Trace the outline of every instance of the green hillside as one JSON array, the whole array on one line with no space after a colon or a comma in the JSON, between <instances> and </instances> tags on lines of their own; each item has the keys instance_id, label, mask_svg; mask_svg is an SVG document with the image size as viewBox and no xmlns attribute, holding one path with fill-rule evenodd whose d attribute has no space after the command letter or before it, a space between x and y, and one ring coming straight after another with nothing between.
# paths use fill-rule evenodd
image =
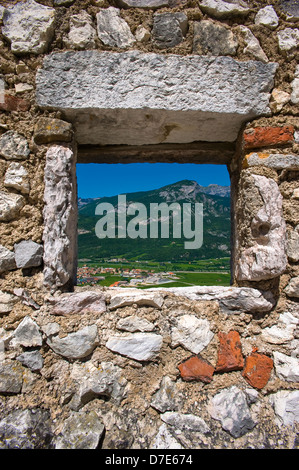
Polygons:
<instances>
[{"instance_id":1,"label":"green hillside","mask_svg":"<svg viewBox=\"0 0 299 470\"><path fill-rule=\"evenodd\" d=\"M127 206L135 202L142 203L150 216L151 203L165 203L170 204L176 202L180 204L191 203L193 209L196 202L203 204L203 243L200 249L185 249L184 244L187 238L172 238L172 218L170 222L169 238L159 238L155 239L149 238L149 231L150 219L148 219L147 228L148 238L140 238L132 239L127 237L122 239L114 238L99 239L95 233L95 225L101 217L94 214L98 204L103 202L112 204L117 210L118 196L85 200L79 198L78 205L79 209L78 222L78 258L99 261L110 258L125 258L129 260L149 260L177 262L188 262L203 259L212 259L230 257L230 200L228 187L219 187L218 191L216 185L204 188L193 181L185 180L154 190L126 194ZM127 216L127 224L131 219L135 216Z\"/></svg>"}]
</instances>

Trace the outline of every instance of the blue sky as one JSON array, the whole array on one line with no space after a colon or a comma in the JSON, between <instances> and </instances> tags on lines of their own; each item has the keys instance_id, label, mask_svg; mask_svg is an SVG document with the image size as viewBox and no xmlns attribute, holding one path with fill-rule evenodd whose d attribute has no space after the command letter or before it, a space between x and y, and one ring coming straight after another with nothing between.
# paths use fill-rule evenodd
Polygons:
<instances>
[{"instance_id":1,"label":"blue sky","mask_svg":"<svg viewBox=\"0 0 299 470\"><path fill-rule=\"evenodd\" d=\"M173 163L145 163L137 164L77 164L78 196L82 198L110 196L125 193L155 189L184 179L195 180L201 185L206 186L210 184L216 184L226 186L230 185L230 180L226 165L183 164Z\"/></svg>"}]
</instances>

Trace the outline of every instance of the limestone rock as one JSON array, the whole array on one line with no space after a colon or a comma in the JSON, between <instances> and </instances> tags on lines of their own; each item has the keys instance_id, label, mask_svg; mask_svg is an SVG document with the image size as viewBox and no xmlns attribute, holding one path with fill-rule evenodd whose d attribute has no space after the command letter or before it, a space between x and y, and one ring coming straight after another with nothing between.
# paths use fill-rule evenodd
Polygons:
<instances>
[{"instance_id":1,"label":"limestone rock","mask_svg":"<svg viewBox=\"0 0 299 470\"><path fill-rule=\"evenodd\" d=\"M298 358L288 356L284 354L274 350L273 357L274 355L274 364L276 372L278 377L289 382L299 382L299 363Z\"/></svg>"},{"instance_id":2,"label":"limestone rock","mask_svg":"<svg viewBox=\"0 0 299 470\"><path fill-rule=\"evenodd\" d=\"M271 327L264 328L262 332L262 336L263 340L268 342L272 344L282 344L290 342L293 340L294 336L295 329L298 327L299 319L295 317L289 312L284 312L286 313L281 314L277 323Z\"/></svg>"},{"instance_id":3,"label":"limestone rock","mask_svg":"<svg viewBox=\"0 0 299 470\"><path fill-rule=\"evenodd\" d=\"M66 52L49 54L45 59L43 67L37 72L36 80L37 88L37 104L43 108L53 108L63 112L67 120L73 123L78 144L97 144L104 145L117 144L140 145L162 143L184 143L197 141L232 142L236 140L242 123L260 115L268 115L270 111L269 104L270 93L273 87L273 77L278 64L247 61L239 62L230 57L213 57L194 55L189 56L148 54L137 51L130 51L121 53L92 51L70 51ZM165 136L165 126L171 126L172 131ZM55 163L60 159L56 156Z\"/></svg>"},{"instance_id":4,"label":"limestone rock","mask_svg":"<svg viewBox=\"0 0 299 470\"><path fill-rule=\"evenodd\" d=\"M8 314L13 308L17 301L18 300L16 296L13 295L6 292L0 291L0 315L3 314Z\"/></svg>"},{"instance_id":5,"label":"limestone rock","mask_svg":"<svg viewBox=\"0 0 299 470\"><path fill-rule=\"evenodd\" d=\"M291 170L298 170L299 166L299 156L290 154L274 154L268 153L270 154L265 155L265 153L261 154L257 153L252 153L247 157L246 162L249 167L256 166L264 166L278 170L286 169Z\"/></svg>"},{"instance_id":6,"label":"limestone rock","mask_svg":"<svg viewBox=\"0 0 299 470\"><path fill-rule=\"evenodd\" d=\"M11 270L16 269L16 267L15 256L13 252L9 250L5 247L1 245L0 246L0 274L7 271Z\"/></svg>"},{"instance_id":7,"label":"limestone rock","mask_svg":"<svg viewBox=\"0 0 299 470\"><path fill-rule=\"evenodd\" d=\"M277 423L280 427L281 425L288 426L292 426L296 425L299 421L299 411L298 407L299 395L299 390L290 391L288 390L281 390L270 396L270 402L273 407L277 417Z\"/></svg>"},{"instance_id":8,"label":"limestone rock","mask_svg":"<svg viewBox=\"0 0 299 470\"><path fill-rule=\"evenodd\" d=\"M290 297L299 298L299 277L294 277L296 278L292 278L289 283L285 289L286 294Z\"/></svg>"},{"instance_id":9,"label":"limestone rock","mask_svg":"<svg viewBox=\"0 0 299 470\"><path fill-rule=\"evenodd\" d=\"M12 162L9 166L5 174L4 185L8 188L13 188L19 191L23 194L28 194L30 189L29 182L28 173L24 166L18 162Z\"/></svg>"},{"instance_id":10,"label":"limestone rock","mask_svg":"<svg viewBox=\"0 0 299 470\"><path fill-rule=\"evenodd\" d=\"M110 310L132 305L136 304L141 307L142 306L147 306L155 308L161 309L164 301L164 297L162 294L153 292L146 292L138 290L136 291L130 290L129 292L124 291L111 296L110 302L109 306Z\"/></svg>"},{"instance_id":11,"label":"limestone rock","mask_svg":"<svg viewBox=\"0 0 299 470\"><path fill-rule=\"evenodd\" d=\"M38 144L46 144L54 142L67 142L71 141L72 137L72 128L71 124L62 120L52 118L40 117L34 129L34 141Z\"/></svg>"},{"instance_id":12,"label":"limestone rock","mask_svg":"<svg viewBox=\"0 0 299 470\"><path fill-rule=\"evenodd\" d=\"M131 358L138 361L145 361L154 360L159 353L162 345L163 340L162 336L156 334L150 333L134 333L130 334L117 335L113 336L106 342L106 347L112 351Z\"/></svg>"},{"instance_id":13,"label":"limestone rock","mask_svg":"<svg viewBox=\"0 0 299 470\"><path fill-rule=\"evenodd\" d=\"M211 399L209 412L213 418L220 421L223 429L229 432L233 437L237 438L242 436L252 429L255 425L250 413L249 407L248 407L245 394L237 386L232 386L232 387L225 389L218 393Z\"/></svg>"},{"instance_id":14,"label":"limestone rock","mask_svg":"<svg viewBox=\"0 0 299 470\"><path fill-rule=\"evenodd\" d=\"M167 411L173 411L177 409L178 405L179 399L176 388L176 384L169 376L164 376L161 381L160 387L158 391L153 395L151 402L151 406L160 412L164 413Z\"/></svg>"},{"instance_id":15,"label":"limestone rock","mask_svg":"<svg viewBox=\"0 0 299 470\"><path fill-rule=\"evenodd\" d=\"M256 59L266 63L268 62L268 59L260 44L258 40L253 34L249 28L242 25L240 27L239 25L239 30L243 38L245 43L245 47L243 51L244 53L248 54Z\"/></svg>"},{"instance_id":16,"label":"limestone rock","mask_svg":"<svg viewBox=\"0 0 299 470\"><path fill-rule=\"evenodd\" d=\"M71 16L70 21L70 30L67 37L63 40L66 47L72 48L77 50L81 50L95 47L96 30L94 28L92 24L92 17L85 11L81 11L79 14Z\"/></svg>"},{"instance_id":17,"label":"limestone rock","mask_svg":"<svg viewBox=\"0 0 299 470\"><path fill-rule=\"evenodd\" d=\"M272 5L269 5L259 10L255 18L255 24L265 26L272 30L277 28L275 27L277 27L279 23L279 19L277 15L275 10Z\"/></svg>"},{"instance_id":18,"label":"limestone rock","mask_svg":"<svg viewBox=\"0 0 299 470\"><path fill-rule=\"evenodd\" d=\"M5 449L50 449L53 436L51 425L50 413L48 410L40 409L19 409L13 411L0 421L0 448Z\"/></svg>"},{"instance_id":19,"label":"limestone rock","mask_svg":"<svg viewBox=\"0 0 299 470\"><path fill-rule=\"evenodd\" d=\"M117 0L117 3L120 7L125 8L134 8L151 9L155 9L163 7L168 7L170 2L169 0Z\"/></svg>"},{"instance_id":20,"label":"limestone rock","mask_svg":"<svg viewBox=\"0 0 299 470\"><path fill-rule=\"evenodd\" d=\"M43 254L43 246L31 240L24 240L14 245L15 256L16 264L18 268L28 268L40 266L42 262Z\"/></svg>"},{"instance_id":21,"label":"limestone rock","mask_svg":"<svg viewBox=\"0 0 299 470\"><path fill-rule=\"evenodd\" d=\"M43 358L39 351L26 351L19 356L18 355L16 359L22 363L23 365L27 367L33 371L39 371L43 366Z\"/></svg>"},{"instance_id":22,"label":"limestone rock","mask_svg":"<svg viewBox=\"0 0 299 470\"><path fill-rule=\"evenodd\" d=\"M280 112L284 105L290 101L290 94L276 88L274 88L271 95L270 106L272 111L275 112Z\"/></svg>"},{"instance_id":23,"label":"limestone rock","mask_svg":"<svg viewBox=\"0 0 299 470\"><path fill-rule=\"evenodd\" d=\"M210 329L210 324L208 320L204 319L199 319L192 315L184 315L177 320L177 326L173 327L171 333L172 343L172 347L176 347L180 345L195 354L197 354L205 348L209 344L212 339L214 335Z\"/></svg>"},{"instance_id":24,"label":"limestone rock","mask_svg":"<svg viewBox=\"0 0 299 470\"><path fill-rule=\"evenodd\" d=\"M69 417L64 422L63 428L61 432L55 440L55 449L96 449L103 434L105 429L102 422L94 411L88 412L81 411L77 412L72 412Z\"/></svg>"},{"instance_id":25,"label":"limestone rock","mask_svg":"<svg viewBox=\"0 0 299 470\"><path fill-rule=\"evenodd\" d=\"M152 35L154 43L159 49L171 48L177 45L182 42L187 31L187 27L188 23L187 16L181 12L176 13L158 13L154 14L154 20L152 32Z\"/></svg>"},{"instance_id":26,"label":"limestone rock","mask_svg":"<svg viewBox=\"0 0 299 470\"><path fill-rule=\"evenodd\" d=\"M97 22L97 31L99 39L106 45L113 47L126 48L131 46L135 43L135 39L131 31L129 26L125 20L121 18L119 9L112 7L105 9L100 9L96 16Z\"/></svg>"},{"instance_id":27,"label":"limestone rock","mask_svg":"<svg viewBox=\"0 0 299 470\"><path fill-rule=\"evenodd\" d=\"M292 104L298 104L299 102L299 66L297 66L295 72L295 77L291 84L292 88L291 99Z\"/></svg>"},{"instance_id":28,"label":"limestone rock","mask_svg":"<svg viewBox=\"0 0 299 470\"><path fill-rule=\"evenodd\" d=\"M14 332L13 337L11 342L13 346L21 345L25 347L33 347L42 346L42 336L38 326L35 321L28 316L26 316L20 323Z\"/></svg>"},{"instance_id":29,"label":"limestone rock","mask_svg":"<svg viewBox=\"0 0 299 470\"><path fill-rule=\"evenodd\" d=\"M29 84L25 83L19 83L15 85L15 90L16 94L21 94L25 92L33 90L33 86Z\"/></svg>"},{"instance_id":30,"label":"limestone rock","mask_svg":"<svg viewBox=\"0 0 299 470\"><path fill-rule=\"evenodd\" d=\"M0 139L0 155L9 160L24 160L29 156L30 152L27 140L23 136L16 132L12 131L8 131L2 135Z\"/></svg>"},{"instance_id":31,"label":"limestone rock","mask_svg":"<svg viewBox=\"0 0 299 470\"><path fill-rule=\"evenodd\" d=\"M146 28L141 25L139 25L136 30L135 35L137 41L140 42L145 43L149 41L151 37L151 33Z\"/></svg>"},{"instance_id":32,"label":"limestone rock","mask_svg":"<svg viewBox=\"0 0 299 470\"><path fill-rule=\"evenodd\" d=\"M138 331L142 332L151 331L154 329L154 325L150 322L147 320L134 315L133 315L126 317L119 320L116 326L118 329L130 332L134 332Z\"/></svg>"},{"instance_id":33,"label":"limestone rock","mask_svg":"<svg viewBox=\"0 0 299 470\"><path fill-rule=\"evenodd\" d=\"M279 6L282 11L287 17L287 19L295 20L299 20L299 6L297 0L279 0Z\"/></svg>"},{"instance_id":34,"label":"limestone rock","mask_svg":"<svg viewBox=\"0 0 299 470\"><path fill-rule=\"evenodd\" d=\"M79 313L83 314L93 312L98 314L102 313L106 311L106 304L104 296L100 292L90 291L82 291L84 292L70 293L64 294L60 296L56 297L52 297L48 299L49 302L52 307L51 312L54 315L61 315L65 316L78 314Z\"/></svg>"},{"instance_id":35,"label":"limestone rock","mask_svg":"<svg viewBox=\"0 0 299 470\"><path fill-rule=\"evenodd\" d=\"M15 361L7 360L0 363L0 393L17 394L21 392L23 381L23 370L22 366ZM1 436L1 430L0 433Z\"/></svg>"},{"instance_id":36,"label":"limestone rock","mask_svg":"<svg viewBox=\"0 0 299 470\"><path fill-rule=\"evenodd\" d=\"M119 404L123 399L125 392L125 386L127 385L127 381L123 376L123 370L112 363L108 362L102 362L98 368L89 362L82 364L74 364L71 376L76 385L76 390L74 395L71 400L70 405L70 409L77 411L90 401L97 397L105 398L113 401L114 403Z\"/></svg>"},{"instance_id":37,"label":"limestone rock","mask_svg":"<svg viewBox=\"0 0 299 470\"><path fill-rule=\"evenodd\" d=\"M294 262L298 262L299 260L299 225L297 225L294 230L292 229L288 229L287 234L287 254L290 261Z\"/></svg>"},{"instance_id":38,"label":"limestone rock","mask_svg":"<svg viewBox=\"0 0 299 470\"><path fill-rule=\"evenodd\" d=\"M235 55L237 50L238 42L231 30L224 26L207 20L202 20L202 21L194 23L194 30L193 53L197 53L203 55L221 56L228 55Z\"/></svg>"},{"instance_id":39,"label":"limestone rock","mask_svg":"<svg viewBox=\"0 0 299 470\"><path fill-rule=\"evenodd\" d=\"M244 193L244 197L252 197L252 193L249 193L249 187L252 188L252 192L257 191L257 195L261 198L263 205L252 217L250 227L252 239L247 242L250 246L239 249L238 262L236 269L236 276L238 280L245 280L256 281L274 278L282 274L285 270L287 264L286 247L286 225L282 213L282 197L277 184L274 180L258 175L250 175L248 181L249 185Z\"/></svg>"},{"instance_id":40,"label":"limestone rock","mask_svg":"<svg viewBox=\"0 0 299 470\"><path fill-rule=\"evenodd\" d=\"M202 10L203 11L216 17L217 18L227 18L232 16L241 15L243 16L248 14L250 11L249 5L245 1L241 0L226 0L228 1L220 0L200 0L199 5Z\"/></svg>"},{"instance_id":41,"label":"limestone rock","mask_svg":"<svg viewBox=\"0 0 299 470\"><path fill-rule=\"evenodd\" d=\"M27 0L24 2L19 2L10 8L6 8L3 19L2 34L11 42L11 50L16 54L25 54L29 53L38 54L46 52L54 32L54 28L55 10L37 3L33 0Z\"/></svg>"},{"instance_id":42,"label":"limestone rock","mask_svg":"<svg viewBox=\"0 0 299 470\"><path fill-rule=\"evenodd\" d=\"M297 49L299 45L299 29L291 28L285 28L285 29L277 32L278 42L278 44L280 52L285 54L288 56L293 56Z\"/></svg>"},{"instance_id":43,"label":"limestone rock","mask_svg":"<svg viewBox=\"0 0 299 470\"><path fill-rule=\"evenodd\" d=\"M47 338L47 343L50 347L55 353L60 355L69 359L80 359L86 357L91 354L94 349L98 343L98 333L96 325L92 325L83 328L74 333L70 333L66 336L62 338L56 336L52 336Z\"/></svg>"},{"instance_id":44,"label":"limestone rock","mask_svg":"<svg viewBox=\"0 0 299 470\"><path fill-rule=\"evenodd\" d=\"M223 287L217 286L213 287L207 286L196 286L194 287L190 287L168 288L168 291L173 293L176 295L186 297L192 300L203 301L210 300L219 302L219 306L224 313L244 312L252 313L257 312L266 312L271 310L275 303L274 299L270 292L262 292L256 289L243 287Z\"/></svg>"},{"instance_id":45,"label":"limestone rock","mask_svg":"<svg viewBox=\"0 0 299 470\"><path fill-rule=\"evenodd\" d=\"M22 208L25 204L25 200L22 195L13 194L2 191L0 191L0 222L8 222L16 218Z\"/></svg>"},{"instance_id":46,"label":"limestone rock","mask_svg":"<svg viewBox=\"0 0 299 470\"><path fill-rule=\"evenodd\" d=\"M75 156L70 149L60 146L51 146L46 155L44 200L45 204L43 212L45 229L43 233L44 249L44 284L54 289L58 287L63 286L70 282L75 282L76 274L76 262L75 258L77 239L76 232L77 228L77 209L76 192L75 169Z\"/></svg>"},{"instance_id":47,"label":"limestone rock","mask_svg":"<svg viewBox=\"0 0 299 470\"><path fill-rule=\"evenodd\" d=\"M74 0L54 0L54 6L69 6L73 4L74 2Z\"/></svg>"},{"instance_id":48,"label":"limestone rock","mask_svg":"<svg viewBox=\"0 0 299 470\"><path fill-rule=\"evenodd\" d=\"M179 429L183 431L185 430L193 432L200 432L204 434L210 432L210 430L208 426L203 419L195 415L191 414L186 414L175 412L166 412L161 415L162 421L169 425Z\"/></svg>"},{"instance_id":49,"label":"limestone rock","mask_svg":"<svg viewBox=\"0 0 299 470\"><path fill-rule=\"evenodd\" d=\"M158 432L151 446L152 449L184 449L184 448L170 432L166 424L162 424L160 427Z\"/></svg>"}]
</instances>

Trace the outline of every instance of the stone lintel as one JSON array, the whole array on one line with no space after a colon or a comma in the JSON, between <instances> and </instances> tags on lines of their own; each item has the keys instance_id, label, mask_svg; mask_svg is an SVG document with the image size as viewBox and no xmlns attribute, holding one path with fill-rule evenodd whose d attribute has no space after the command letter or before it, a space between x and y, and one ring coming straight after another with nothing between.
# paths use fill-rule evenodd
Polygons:
<instances>
[{"instance_id":1,"label":"stone lintel","mask_svg":"<svg viewBox=\"0 0 299 470\"><path fill-rule=\"evenodd\" d=\"M50 54L44 60L43 66L38 72L36 78L37 91L36 96L38 105L45 109L61 110L66 120L73 122L78 145L149 145L165 143L187 143L200 141L215 142L234 142L243 123L256 117L270 114L269 101L277 64L254 61L240 62L229 57L213 57L194 55L183 56L177 55L163 55L132 50L127 52L71 51Z\"/></svg>"}]
</instances>

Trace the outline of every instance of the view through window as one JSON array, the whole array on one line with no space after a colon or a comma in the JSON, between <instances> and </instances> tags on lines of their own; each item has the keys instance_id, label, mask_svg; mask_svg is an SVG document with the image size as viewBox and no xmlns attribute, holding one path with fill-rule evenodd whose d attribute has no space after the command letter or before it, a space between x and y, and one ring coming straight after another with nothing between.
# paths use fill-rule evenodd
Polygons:
<instances>
[{"instance_id":1,"label":"view through window","mask_svg":"<svg viewBox=\"0 0 299 470\"><path fill-rule=\"evenodd\" d=\"M78 268L77 281L78 285L93 285L147 288L160 287L174 287L198 285L222 285L226 286L230 284L230 178L225 165L215 165L163 163L99 164L85 164L77 164L78 200Z\"/></svg>"}]
</instances>

